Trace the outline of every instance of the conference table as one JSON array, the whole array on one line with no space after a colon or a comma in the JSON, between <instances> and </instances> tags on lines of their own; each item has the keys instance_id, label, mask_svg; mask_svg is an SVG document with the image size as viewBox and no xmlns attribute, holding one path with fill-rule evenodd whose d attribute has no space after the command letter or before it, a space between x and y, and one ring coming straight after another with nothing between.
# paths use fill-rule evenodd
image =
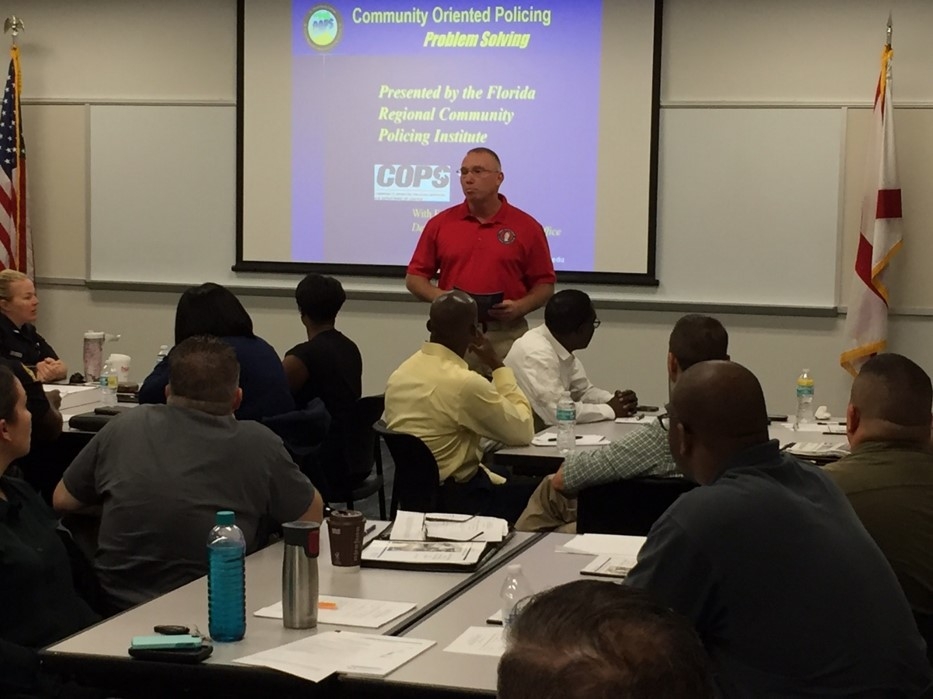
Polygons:
<instances>
[{"instance_id":1,"label":"conference table","mask_svg":"<svg viewBox=\"0 0 933 699\"><path fill-rule=\"evenodd\" d=\"M499 592L505 575L501 571L486 577L404 631L401 636L434 641L435 645L382 680L376 680L350 675L341 678L341 685L346 687L348 696L357 696L365 692L382 696L429 697L470 697L495 695L498 656L465 654L444 650L468 628L486 626L486 619L500 608ZM510 561L521 564L523 572L536 593L580 578L580 570L594 559L593 555L557 552L557 548L571 540L575 535L551 533L541 537Z\"/></svg>"},{"instance_id":2,"label":"conference table","mask_svg":"<svg viewBox=\"0 0 933 699\"><path fill-rule=\"evenodd\" d=\"M319 632L340 630L388 635L400 635L419 620L494 572L543 535L516 532L506 544L474 573L443 573L365 568L358 573L337 573L331 565L326 527L322 531L319 564L320 594L354 598L415 603L415 609L377 629L320 624L313 630L286 630L281 620L255 617L252 612L280 601L283 543L278 543L248 556L246 566L247 633L244 639L235 643L214 643L212 656L199 665L172 664L132 659L126 652L134 635L151 635L156 624L181 624L207 635L207 578L201 578L156 599L136 607L50 646L42 652L42 663L51 670L106 689L119 696L136 697L180 696L186 693L250 697L268 694L278 697L297 695L331 695L337 691L335 676L317 684L269 669L233 664L234 659L274 648Z\"/></svg>"},{"instance_id":3,"label":"conference table","mask_svg":"<svg viewBox=\"0 0 933 699\"><path fill-rule=\"evenodd\" d=\"M493 463L498 466L508 467L516 475L538 477L555 473L564 459L554 445L538 446L532 445L517 447L507 447L494 452ZM792 442L823 442L841 444L846 442L843 426L836 422L817 423L811 426L808 431L796 431L787 427L791 423L773 422L769 427L769 434L772 439L777 439L782 447ZM624 422L606 421L581 424L577 424L575 429L577 435L596 435L606 437L611 443L620 439L657 419L657 414L646 414L644 418L636 422ZM585 446L577 445L575 452L591 451L606 448L605 446ZM535 435L556 434L556 427L551 426ZM823 434L830 429L834 430L835 434Z\"/></svg>"}]
</instances>

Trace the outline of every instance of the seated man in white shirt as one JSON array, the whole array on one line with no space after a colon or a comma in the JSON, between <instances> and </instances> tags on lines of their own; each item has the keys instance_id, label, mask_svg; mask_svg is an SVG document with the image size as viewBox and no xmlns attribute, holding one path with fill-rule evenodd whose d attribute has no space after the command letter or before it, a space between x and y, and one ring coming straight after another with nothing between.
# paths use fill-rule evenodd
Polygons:
<instances>
[{"instance_id":1,"label":"seated man in white shirt","mask_svg":"<svg viewBox=\"0 0 933 699\"><path fill-rule=\"evenodd\" d=\"M503 363L514 371L519 386L528 398L534 412L536 430L555 424L556 406L563 392L569 391L576 408L576 421L581 424L628 416L634 413L637 405L637 395L631 390L611 392L594 386L587 377L582 364L573 352L587 348L600 322L590 299L586 293L572 288L556 293L545 306L545 324L531 330L515 341Z\"/></svg>"},{"instance_id":2,"label":"seated man in white shirt","mask_svg":"<svg viewBox=\"0 0 933 699\"><path fill-rule=\"evenodd\" d=\"M667 441L667 434L658 417L605 447L593 450L575 452L566 459L555 474L544 479L532 495L515 528L522 531L545 531L576 532L576 495L585 488L637 477L673 477L679 474ZM710 360L728 360L728 333L716 318L696 314L690 314L679 318L670 335L666 363L669 388L673 387L682 373L695 364Z\"/></svg>"}]
</instances>

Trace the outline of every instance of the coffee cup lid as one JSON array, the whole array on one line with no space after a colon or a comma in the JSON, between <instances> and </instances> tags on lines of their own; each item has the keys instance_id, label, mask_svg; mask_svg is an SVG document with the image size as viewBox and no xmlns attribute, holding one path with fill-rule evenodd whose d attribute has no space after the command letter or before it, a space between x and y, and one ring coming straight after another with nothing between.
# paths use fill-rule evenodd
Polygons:
<instances>
[{"instance_id":1,"label":"coffee cup lid","mask_svg":"<svg viewBox=\"0 0 933 699\"><path fill-rule=\"evenodd\" d=\"M297 521L282 524L284 541L287 546L297 546L302 548L308 557L317 557L319 553L320 540L319 536L320 532L320 526L317 522Z\"/></svg>"}]
</instances>

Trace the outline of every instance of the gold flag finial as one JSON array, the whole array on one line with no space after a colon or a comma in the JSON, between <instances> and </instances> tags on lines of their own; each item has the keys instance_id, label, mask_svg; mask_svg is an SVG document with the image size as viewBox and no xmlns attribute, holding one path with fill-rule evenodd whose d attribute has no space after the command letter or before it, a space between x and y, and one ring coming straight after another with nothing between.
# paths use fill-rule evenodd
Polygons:
<instances>
[{"instance_id":1,"label":"gold flag finial","mask_svg":"<svg viewBox=\"0 0 933 699\"><path fill-rule=\"evenodd\" d=\"M24 30L24 22L18 17L14 15L5 19L4 26L4 33L12 33L12 42L15 46L19 33Z\"/></svg>"}]
</instances>

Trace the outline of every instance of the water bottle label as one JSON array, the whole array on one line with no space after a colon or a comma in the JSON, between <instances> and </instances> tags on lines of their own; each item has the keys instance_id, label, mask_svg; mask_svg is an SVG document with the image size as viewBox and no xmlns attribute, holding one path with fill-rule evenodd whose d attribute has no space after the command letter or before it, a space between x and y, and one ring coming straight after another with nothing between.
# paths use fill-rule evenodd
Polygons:
<instances>
[{"instance_id":1,"label":"water bottle label","mask_svg":"<svg viewBox=\"0 0 933 699\"><path fill-rule=\"evenodd\" d=\"M575 421L575 408L571 407L572 408L558 408L556 412L556 419L559 421Z\"/></svg>"},{"instance_id":2,"label":"water bottle label","mask_svg":"<svg viewBox=\"0 0 933 699\"><path fill-rule=\"evenodd\" d=\"M796 391L798 398L803 397L807 397L812 398L814 394L814 387L811 383L810 385L798 385Z\"/></svg>"}]
</instances>

